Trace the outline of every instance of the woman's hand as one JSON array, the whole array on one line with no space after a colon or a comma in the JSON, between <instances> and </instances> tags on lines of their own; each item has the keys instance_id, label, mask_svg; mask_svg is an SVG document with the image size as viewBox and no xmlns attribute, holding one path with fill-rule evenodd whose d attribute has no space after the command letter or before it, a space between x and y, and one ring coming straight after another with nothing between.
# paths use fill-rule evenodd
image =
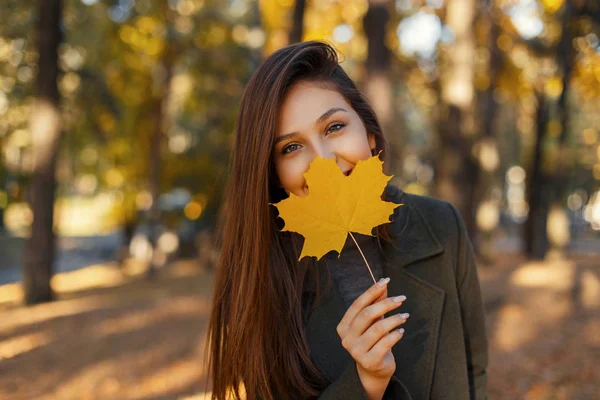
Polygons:
<instances>
[{"instance_id":1,"label":"woman's hand","mask_svg":"<svg viewBox=\"0 0 600 400\"><path fill-rule=\"evenodd\" d=\"M369 387L374 388L383 386L382 395L396 368L395 360L391 351L392 347L402 338L404 329L394 329L404 323L409 314L396 314L384 319L384 314L400 306L406 298L402 296L387 299L387 285L389 278L381 280L356 299L347 311L337 327L337 331L342 341L343 347L349 352L356 362L361 381L369 394Z\"/></svg>"}]
</instances>

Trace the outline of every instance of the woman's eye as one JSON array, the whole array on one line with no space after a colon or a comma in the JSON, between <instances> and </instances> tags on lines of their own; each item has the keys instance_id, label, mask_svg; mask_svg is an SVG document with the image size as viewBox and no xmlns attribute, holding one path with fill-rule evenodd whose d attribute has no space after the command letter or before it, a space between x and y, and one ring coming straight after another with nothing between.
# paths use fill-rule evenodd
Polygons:
<instances>
[{"instance_id":1,"label":"woman's eye","mask_svg":"<svg viewBox=\"0 0 600 400\"><path fill-rule=\"evenodd\" d=\"M345 125L341 123L334 123L328 127L327 130L327 134L332 133L337 131L344 127Z\"/></svg>"},{"instance_id":2,"label":"woman's eye","mask_svg":"<svg viewBox=\"0 0 600 400\"><path fill-rule=\"evenodd\" d=\"M283 148L281 152L282 154L286 154L292 152L296 150L301 146L297 144L291 144Z\"/></svg>"}]
</instances>

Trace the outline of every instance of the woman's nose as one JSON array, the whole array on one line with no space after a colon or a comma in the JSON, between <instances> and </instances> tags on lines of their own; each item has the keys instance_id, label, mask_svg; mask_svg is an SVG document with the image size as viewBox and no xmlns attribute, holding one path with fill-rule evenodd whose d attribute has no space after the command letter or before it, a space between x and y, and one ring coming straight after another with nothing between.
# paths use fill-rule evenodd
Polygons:
<instances>
[{"instance_id":1,"label":"woman's nose","mask_svg":"<svg viewBox=\"0 0 600 400\"><path fill-rule=\"evenodd\" d=\"M333 150L320 148L321 149L315 149L314 156L311 160L311 163L315 157L321 157L327 159L333 158L338 166L342 171L346 171L351 168L346 161L344 161L343 157L338 157L337 151Z\"/></svg>"},{"instance_id":2,"label":"woman's nose","mask_svg":"<svg viewBox=\"0 0 600 400\"><path fill-rule=\"evenodd\" d=\"M313 148L314 150L314 156L317 157L321 157L327 159L334 158L337 162L337 157L334 151L328 146L324 144L315 144Z\"/></svg>"},{"instance_id":3,"label":"woman's nose","mask_svg":"<svg viewBox=\"0 0 600 400\"><path fill-rule=\"evenodd\" d=\"M338 166L342 171L346 172L352 169L352 165L347 162L342 155L338 153L338 149L334 146L332 146L328 143L324 142L318 142L313 144L313 154L314 156L310 161L314 160L314 157L323 157L321 158L329 159L333 158Z\"/></svg>"}]
</instances>

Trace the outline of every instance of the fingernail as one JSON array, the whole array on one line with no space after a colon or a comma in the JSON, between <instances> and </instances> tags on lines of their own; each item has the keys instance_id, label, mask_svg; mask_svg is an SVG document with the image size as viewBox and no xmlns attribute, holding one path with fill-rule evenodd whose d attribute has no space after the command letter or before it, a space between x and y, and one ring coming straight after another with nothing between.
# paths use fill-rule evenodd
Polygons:
<instances>
[{"instance_id":1,"label":"fingernail","mask_svg":"<svg viewBox=\"0 0 600 400\"><path fill-rule=\"evenodd\" d=\"M403 334L405 332L404 328L401 328L397 330L400 332L398 333Z\"/></svg>"},{"instance_id":2,"label":"fingernail","mask_svg":"<svg viewBox=\"0 0 600 400\"><path fill-rule=\"evenodd\" d=\"M389 276L388 278L382 279L379 281L377 285L380 287L384 287L390 280Z\"/></svg>"},{"instance_id":3,"label":"fingernail","mask_svg":"<svg viewBox=\"0 0 600 400\"><path fill-rule=\"evenodd\" d=\"M402 313L404 314L400 314L400 315L403 319L407 319L409 317L409 313Z\"/></svg>"},{"instance_id":4,"label":"fingernail","mask_svg":"<svg viewBox=\"0 0 600 400\"><path fill-rule=\"evenodd\" d=\"M406 301L406 296L402 295L400 296L395 297L394 296L393 301L399 303L404 301L405 299Z\"/></svg>"}]
</instances>

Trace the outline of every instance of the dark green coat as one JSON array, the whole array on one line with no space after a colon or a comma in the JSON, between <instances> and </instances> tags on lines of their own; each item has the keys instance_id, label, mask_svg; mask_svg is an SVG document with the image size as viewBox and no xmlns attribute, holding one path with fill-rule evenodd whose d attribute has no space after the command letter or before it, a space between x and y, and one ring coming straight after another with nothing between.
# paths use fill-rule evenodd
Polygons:
<instances>
[{"instance_id":1,"label":"dark green coat","mask_svg":"<svg viewBox=\"0 0 600 400\"><path fill-rule=\"evenodd\" d=\"M410 312L410 317L404 325L405 335L392 349L396 364L396 370L383 399L420 400L451 400L486 399L488 348L480 288L472 247L459 213L450 203L429 197L407 194L391 185L385 191L385 200L406 204L396 209L392 222L393 246L385 246L384 252L388 259L383 268L384 277L390 277L387 296L406 295L407 299L402 306L386 315L402 312ZM308 317L306 328L311 357L331 383L318 399L368 400L359 379L355 361L342 346L336 328L345 313L345 308L335 286L331 285L324 300ZM325 290L326 272L323 268L319 268L321 286Z\"/></svg>"}]
</instances>

